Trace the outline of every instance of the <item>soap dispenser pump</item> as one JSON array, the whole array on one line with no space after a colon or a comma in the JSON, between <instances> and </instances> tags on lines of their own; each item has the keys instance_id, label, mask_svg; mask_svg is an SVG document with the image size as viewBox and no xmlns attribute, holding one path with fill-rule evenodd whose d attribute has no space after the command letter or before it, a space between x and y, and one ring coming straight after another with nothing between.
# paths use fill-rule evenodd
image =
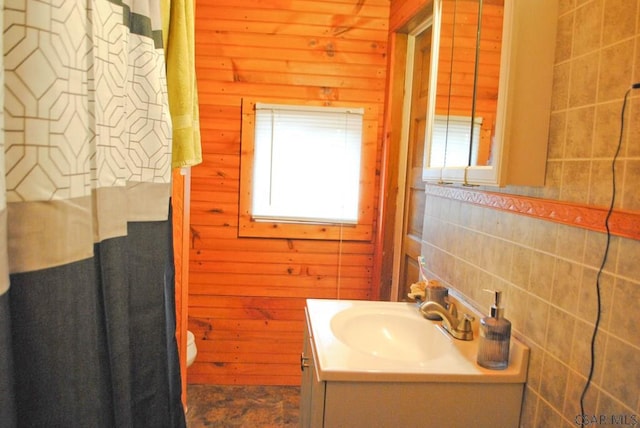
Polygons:
<instances>
[{"instance_id":1,"label":"soap dispenser pump","mask_svg":"<svg viewBox=\"0 0 640 428\"><path fill-rule=\"evenodd\" d=\"M491 307L490 312L490 316L485 317L480 320L479 331L479 344L477 358L478 365L490 369L503 369L507 368L509 360L509 350L511 331L511 322L503 317L503 309L501 305L502 292L494 290L484 290L493 293L494 297L494 303Z\"/></svg>"}]
</instances>

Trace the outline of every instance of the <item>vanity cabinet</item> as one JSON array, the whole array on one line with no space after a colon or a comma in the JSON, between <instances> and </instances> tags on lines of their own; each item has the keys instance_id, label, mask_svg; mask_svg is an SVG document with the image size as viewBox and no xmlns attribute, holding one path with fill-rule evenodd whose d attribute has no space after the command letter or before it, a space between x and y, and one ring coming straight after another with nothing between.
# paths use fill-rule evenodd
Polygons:
<instances>
[{"instance_id":1,"label":"vanity cabinet","mask_svg":"<svg viewBox=\"0 0 640 428\"><path fill-rule=\"evenodd\" d=\"M352 428L443 427L452 428L465 427L518 427L524 383L472 383L375 380L368 380L361 375L355 375L351 381L349 373L343 373L340 380L324 380L318 364L318 354L307 312L307 321L301 362L302 376L300 414L301 428L323 428L346 427Z\"/></svg>"}]
</instances>

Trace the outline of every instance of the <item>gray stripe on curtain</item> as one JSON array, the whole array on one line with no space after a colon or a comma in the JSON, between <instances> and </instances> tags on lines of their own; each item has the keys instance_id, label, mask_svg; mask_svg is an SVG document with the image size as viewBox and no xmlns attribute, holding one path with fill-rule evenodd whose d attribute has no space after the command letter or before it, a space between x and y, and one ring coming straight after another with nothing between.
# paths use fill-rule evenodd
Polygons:
<instances>
[{"instance_id":1,"label":"gray stripe on curtain","mask_svg":"<svg viewBox=\"0 0 640 428\"><path fill-rule=\"evenodd\" d=\"M180 395L171 395L169 373L179 377L179 366L170 371L169 366L178 362L168 353L165 290L173 294L173 282L166 282L167 266L172 263L171 232L170 222L131 222L129 228L127 255L130 263L129 279L130 283L130 325L132 360L132 402L134 417L134 426L163 427L186 427ZM175 336L175 323L170 335ZM163 259L164 263L159 265L158 261ZM178 352L174 347L171 354ZM169 310L176 311L172 305Z\"/></svg>"},{"instance_id":2,"label":"gray stripe on curtain","mask_svg":"<svg viewBox=\"0 0 640 428\"><path fill-rule=\"evenodd\" d=\"M14 390L13 361L11 349L9 304L8 293L0 294L0 427L12 427L16 425L16 412L14 398Z\"/></svg>"},{"instance_id":3,"label":"gray stripe on curtain","mask_svg":"<svg viewBox=\"0 0 640 428\"><path fill-rule=\"evenodd\" d=\"M168 379L170 403L170 416L173 422L171 426L178 427L186 427L185 413L182 403L182 382L178 342L176 336L175 271L175 267L173 239L173 206L170 202L169 209L170 227L168 253L168 262L165 269L165 311L166 339L168 366Z\"/></svg>"},{"instance_id":4,"label":"gray stripe on curtain","mask_svg":"<svg viewBox=\"0 0 640 428\"><path fill-rule=\"evenodd\" d=\"M15 395L18 426L111 427L185 427L184 415L179 395L172 394L168 372L179 377L179 369L168 370L173 360L168 354L166 311L165 293L173 289L173 284L166 281L165 268L170 261L170 225L168 221L128 223L128 236L109 239L95 246L94 258L33 272L12 275L10 287L12 336L14 356Z\"/></svg>"},{"instance_id":5,"label":"gray stripe on curtain","mask_svg":"<svg viewBox=\"0 0 640 428\"><path fill-rule=\"evenodd\" d=\"M149 37L153 39L155 48L159 49L163 47L163 39L161 30L154 30L150 18L144 15L132 12L130 6L121 0L108 0L109 2L123 7L123 24L128 27L131 33Z\"/></svg>"},{"instance_id":6,"label":"gray stripe on curtain","mask_svg":"<svg viewBox=\"0 0 640 428\"><path fill-rule=\"evenodd\" d=\"M18 426L78 426L107 427L114 426L114 421L109 410L110 392L107 367L107 352L104 339L105 330L101 322L102 318L94 260L88 259L58 267L11 275L10 305L14 359L15 394L18 422Z\"/></svg>"}]
</instances>

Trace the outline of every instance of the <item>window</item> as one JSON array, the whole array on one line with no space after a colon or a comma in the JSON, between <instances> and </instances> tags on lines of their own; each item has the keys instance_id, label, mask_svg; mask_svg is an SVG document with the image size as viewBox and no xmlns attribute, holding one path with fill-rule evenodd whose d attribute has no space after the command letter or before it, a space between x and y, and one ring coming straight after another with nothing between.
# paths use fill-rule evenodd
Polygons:
<instances>
[{"instance_id":1,"label":"window","mask_svg":"<svg viewBox=\"0 0 640 428\"><path fill-rule=\"evenodd\" d=\"M370 159L364 145L366 109L362 107L342 106L298 105L258 102L244 102L243 109L240 230L240 236L260 236L329 239L336 238L338 228L341 237L354 231L358 235L362 235L362 228L368 209L362 210L363 193L368 186L364 186L367 168L363 168L363 159Z\"/></svg>"},{"instance_id":2,"label":"window","mask_svg":"<svg viewBox=\"0 0 640 428\"><path fill-rule=\"evenodd\" d=\"M255 221L264 220L337 223L358 223L359 178L361 151L363 109L354 109L334 107L312 107L257 103L255 116L254 169L252 216Z\"/></svg>"},{"instance_id":3,"label":"window","mask_svg":"<svg viewBox=\"0 0 640 428\"><path fill-rule=\"evenodd\" d=\"M430 161L429 165L433 167L477 165L478 146L480 139L480 132L482 125L482 118L476 117L473 124L473 141L471 138L471 117L436 115L434 119Z\"/></svg>"}]
</instances>

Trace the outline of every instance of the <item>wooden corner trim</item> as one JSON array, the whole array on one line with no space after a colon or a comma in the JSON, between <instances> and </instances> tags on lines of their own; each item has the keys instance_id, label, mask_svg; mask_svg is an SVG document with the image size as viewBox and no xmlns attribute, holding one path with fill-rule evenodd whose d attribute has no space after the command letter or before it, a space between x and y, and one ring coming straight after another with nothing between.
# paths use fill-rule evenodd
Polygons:
<instances>
[{"instance_id":1,"label":"wooden corner trim","mask_svg":"<svg viewBox=\"0 0 640 428\"><path fill-rule=\"evenodd\" d=\"M606 233L608 208L588 205L508 194L439 185L427 184L425 192L429 195L451 199L499 210L532 217L589 230ZM640 212L614 210L608 221L609 230L612 235L640 240Z\"/></svg>"}]
</instances>

